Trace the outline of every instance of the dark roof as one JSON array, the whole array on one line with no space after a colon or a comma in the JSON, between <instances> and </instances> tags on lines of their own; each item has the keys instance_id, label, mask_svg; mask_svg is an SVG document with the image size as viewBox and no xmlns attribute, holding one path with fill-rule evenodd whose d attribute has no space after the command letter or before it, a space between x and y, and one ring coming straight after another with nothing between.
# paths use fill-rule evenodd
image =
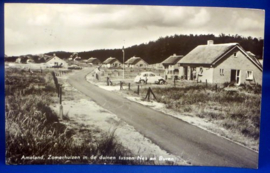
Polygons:
<instances>
[{"instance_id":1,"label":"dark roof","mask_svg":"<svg viewBox=\"0 0 270 173\"><path fill-rule=\"evenodd\" d=\"M23 56L18 58L21 58L21 63L25 63L29 60L31 60L33 62L34 61L32 57L28 56Z\"/></svg>"},{"instance_id":2,"label":"dark roof","mask_svg":"<svg viewBox=\"0 0 270 173\"><path fill-rule=\"evenodd\" d=\"M247 51L245 52L251 56L255 57L255 53L254 55L251 51Z\"/></svg>"},{"instance_id":3,"label":"dark roof","mask_svg":"<svg viewBox=\"0 0 270 173\"><path fill-rule=\"evenodd\" d=\"M55 55L51 56L49 56L45 55L44 58L45 56L45 61L46 63L50 61L51 59L56 58L65 62L66 62L66 61L62 59Z\"/></svg>"},{"instance_id":4,"label":"dark roof","mask_svg":"<svg viewBox=\"0 0 270 173\"><path fill-rule=\"evenodd\" d=\"M176 64L182 57L183 59L183 55L175 55L175 54L171 56L166 59L162 62L160 63L163 64L168 64L166 65L172 64Z\"/></svg>"},{"instance_id":5,"label":"dark roof","mask_svg":"<svg viewBox=\"0 0 270 173\"><path fill-rule=\"evenodd\" d=\"M224 56L226 53L235 48L237 48L251 61L261 70L262 70L262 66L256 58L251 56L237 43L225 43L223 44L218 44L204 45L200 45L195 48L185 56L181 59L178 62L178 63L183 64L196 64L209 65L213 65L220 61Z\"/></svg>"},{"instance_id":6,"label":"dark roof","mask_svg":"<svg viewBox=\"0 0 270 173\"><path fill-rule=\"evenodd\" d=\"M125 62L125 64L130 64L134 65L140 61L141 60L143 60L139 57L136 57L134 56L132 57Z\"/></svg>"},{"instance_id":7,"label":"dark roof","mask_svg":"<svg viewBox=\"0 0 270 173\"><path fill-rule=\"evenodd\" d=\"M45 55L41 58L44 58L44 61L47 62L53 58L53 56Z\"/></svg>"},{"instance_id":8,"label":"dark roof","mask_svg":"<svg viewBox=\"0 0 270 173\"><path fill-rule=\"evenodd\" d=\"M256 55L249 51L245 52L257 63L262 67L262 64L256 56Z\"/></svg>"},{"instance_id":9,"label":"dark roof","mask_svg":"<svg viewBox=\"0 0 270 173\"><path fill-rule=\"evenodd\" d=\"M115 62L115 61L119 61L117 59L113 57L110 57L106 59L103 63L104 64L111 64Z\"/></svg>"},{"instance_id":10,"label":"dark roof","mask_svg":"<svg viewBox=\"0 0 270 173\"><path fill-rule=\"evenodd\" d=\"M100 62L100 60L96 58L92 57L88 59L87 62L87 63L91 63L96 62L94 61Z\"/></svg>"},{"instance_id":11,"label":"dark roof","mask_svg":"<svg viewBox=\"0 0 270 173\"><path fill-rule=\"evenodd\" d=\"M179 63L193 64L211 64L216 60L222 55L229 50L239 44L235 43L226 43L224 44L218 44L204 45L200 45L195 48L180 60Z\"/></svg>"}]
</instances>

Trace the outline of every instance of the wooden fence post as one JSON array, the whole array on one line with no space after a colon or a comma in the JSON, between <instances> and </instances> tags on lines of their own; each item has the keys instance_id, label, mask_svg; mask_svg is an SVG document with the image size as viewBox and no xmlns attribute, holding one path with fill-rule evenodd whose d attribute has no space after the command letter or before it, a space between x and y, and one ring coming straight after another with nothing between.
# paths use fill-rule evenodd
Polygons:
<instances>
[{"instance_id":1,"label":"wooden fence post","mask_svg":"<svg viewBox=\"0 0 270 173\"><path fill-rule=\"evenodd\" d=\"M59 99L61 105L62 103L62 88L60 84L59 89L59 96L60 94Z\"/></svg>"},{"instance_id":2,"label":"wooden fence post","mask_svg":"<svg viewBox=\"0 0 270 173\"><path fill-rule=\"evenodd\" d=\"M139 96L140 92L140 85L138 85L137 89L137 93Z\"/></svg>"},{"instance_id":3,"label":"wooden fence post","mask_svg":"<svg viewBox=\"0 0 270 173\"><path fill-rule=\"evenodd\" d=\"M120 90L124 89L123 88L123 83L124 82L120 81Z\"/></svg>"},{"instance_id":4,"label":"wooden fence post","mask_svg":"<svg viewBox=\"0 0 270 173\"><path fill-rule=\"evenodd\" d=\"M150 99L151 93L156 101L157 99L151 88L149 87L146 95L144 99L144 100L148 99L146 100L150 101Z\"/></svg>"},{"instance_id":5,"label":"wooden fence post","mask_svg":"<svg viewBox=\"0 0 270 173\"><path fill-rule=\"evenodd\" d=\"M150 100L150 86L147 92L145 100L147 98L149 102Z\"/></svg>"},{"instance_id":6,"label":"wooden fence post","mask_svg":"<svg viewBox=\"0 0 270 173\"><path fill-rule=\"evenodd\" d=\"M207 78L206 81L206 88L208 84L207 83Z\"/></svg>"},{"instance_id":7,"label":"wooden fence post","mask_svg":"<svg viewBox=\"0 0 270 173\"><path fill-rule=\"evenodd\" d=\"M57 89L58 87L58 96L60 99L60 91L61 85L57 84L58 85Z\"/></svg>"},{"instance_id":8,"label":"wooden fence post","mask_svg":"<svg viewBox=\"0 0 270 173\"><path fill-rule=\"evenodd\" d=\"M107 77L107 86L109 86L109 81L110 81L109 77Z\"/></svg>"},{"instance_id":9,"label":"wooden fence post","mask_svg":"<svg viewBox=\"0 0 270 173\"><path fill-rule=\"evenodd\" d=\"M63 118L63 111L62 98L62 88L60 84L59 89L59 117L61 121Z\"/></svg>"},{"instance_id":10,"label":"wooden fence post","mask_svg":"<svg viewBox=\"0 0 270 173\"><path fill-rule=\"evenodd\" d=\"M58 80L57 80L55 72L52 72L52 74L54 81L57 93L58 93L58 98L59 96L59 89Z\"/></svg>"},{"instance_id":11,"label":"wooden fence post","mask_svg":"<svg viewBox=\"0 0 270 173\"><path fill-rule=\"evenodd\" d=\"M128 89L130 90L130 82L128 85Z\"/></svg>"}]
</instances>

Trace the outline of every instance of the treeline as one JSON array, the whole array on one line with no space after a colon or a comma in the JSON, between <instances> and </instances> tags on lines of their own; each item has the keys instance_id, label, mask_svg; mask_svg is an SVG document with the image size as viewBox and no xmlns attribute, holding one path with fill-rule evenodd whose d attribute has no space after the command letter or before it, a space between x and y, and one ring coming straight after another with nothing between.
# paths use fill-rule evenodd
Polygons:
<instances>
[{"instance_id":1,"label":"treeline","mask_svg":"<svg viewBox=\"0 0 270 173\"><path fill-rule=\"evenodd\" d=\"M133 56L137 56L143 58L147 62L151 64L154 63L158 63L162 61L168 57L173 54L181 55L185 55L197 46L200 45L207 44L207 40L214 40L214 44L225 43L230 43L235 42L240 44L246 51L250 51L254 54L259 58L262 58L263 48L263 41L264 40L250 37L244 37L237 35L230 35L220 34L219 36L215 36L211 34L207 35L195 35L192 34L188 35L176 35L172 36L162 37L155 41L151 41L146 44L135 45L127 48L125 48L125 60L126 60ZM79 52L78 55L83 59L87 59L91 57L95 57L103 61L109 57L114 57L123 62L123 56L122 49L102 49L96 50L83 52ZM70 52L64 52L55 52L45 53L48 55L52 55L55 53L59 57L63 59L67 59L74 53Z\"/></svg>"}]
</instances>

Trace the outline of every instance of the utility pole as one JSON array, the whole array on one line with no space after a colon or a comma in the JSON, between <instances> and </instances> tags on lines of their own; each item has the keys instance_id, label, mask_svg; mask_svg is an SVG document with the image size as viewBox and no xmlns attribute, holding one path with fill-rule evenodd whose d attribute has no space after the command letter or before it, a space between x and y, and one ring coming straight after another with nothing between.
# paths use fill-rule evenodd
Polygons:
<instances>
[{"instance_id":1,"label":"utility pole","mask_svg":"<svg viewBox=\"0 0 270 173\"><path fill-rule=\"evenodd\" d=\"M124 76L125 66L125 60L124 62L125 56L124 47L124 45L122 49L123 55L123 78L124 80Z\"/></svg>"}]
</instances>

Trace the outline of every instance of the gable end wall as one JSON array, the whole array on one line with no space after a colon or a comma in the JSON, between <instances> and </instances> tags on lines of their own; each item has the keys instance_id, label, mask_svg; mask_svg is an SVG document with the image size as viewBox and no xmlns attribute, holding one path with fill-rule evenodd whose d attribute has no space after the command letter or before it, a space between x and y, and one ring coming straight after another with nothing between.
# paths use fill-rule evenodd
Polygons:
<instances>
[{"instance_id":1,"label":"gable end wall","mask_svg":"<svg viewBox=\"0 0 270 173\"><path fill-rule=\"evenodd\" d=\"M251 82L247 80L246 79L247 76L246 71L253 71L253 74L255 82L261 85L262 83L262 71L255 65L237 48L234 49L234 50L227 55L226 56L222 62L214 68L213 75L213 83L219 83L230 82L231 76L231 71L232 69L241 70L240 74L241 78L240 76L241 83L247 83ZM220 69L223 69L223 75L220 74ZM237 53L237 57L234 57L234 53Z\"/></svg>"}]
</instances>

